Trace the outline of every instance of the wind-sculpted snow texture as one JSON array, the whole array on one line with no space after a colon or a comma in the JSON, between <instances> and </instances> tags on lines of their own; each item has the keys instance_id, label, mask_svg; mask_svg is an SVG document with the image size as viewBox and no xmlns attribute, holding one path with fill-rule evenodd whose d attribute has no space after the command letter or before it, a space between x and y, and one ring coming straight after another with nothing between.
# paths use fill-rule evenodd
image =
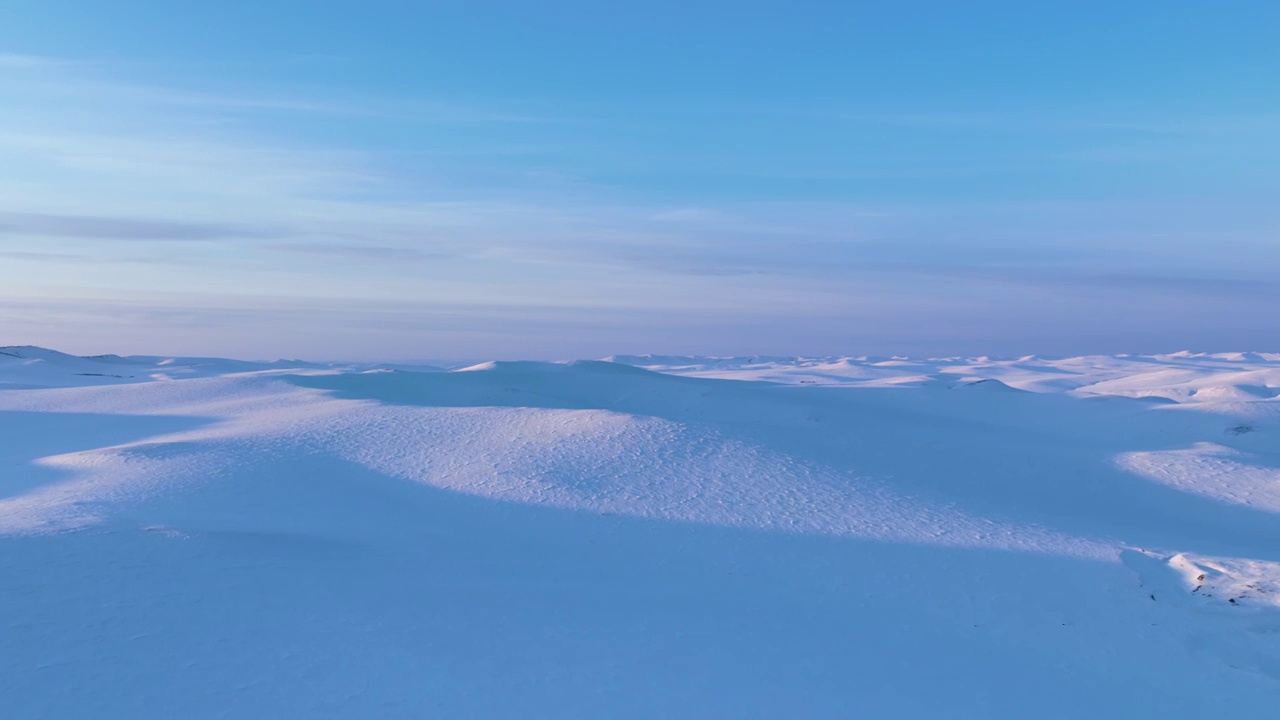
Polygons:
<instances>
[{"instance_id":1,"label":"wind-sculpted snow texture","mask_svg":"<svg viewBox=\"0 0 1280 720\"><path fill-rule=\"evenodd\" d=\"M1280 355L1238 354L1002 359L621 357L576 363L499 362L460 368L112 356L81 358L36 348L0 348L0 705L6 718L66 717L759 718L798 717L1096 718L1269 716L1280 689Z\"/></svg>"}]
</instances>

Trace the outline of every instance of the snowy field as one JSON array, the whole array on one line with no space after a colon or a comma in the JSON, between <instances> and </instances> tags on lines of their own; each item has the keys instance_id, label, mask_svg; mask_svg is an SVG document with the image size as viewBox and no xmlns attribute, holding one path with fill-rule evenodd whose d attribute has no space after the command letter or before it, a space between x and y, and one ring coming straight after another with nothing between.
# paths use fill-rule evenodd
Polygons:
<instances>
[{"instance_id":1,"label":"snowy field","mask_svg":"<svg viewBox=\"0 0 1280 720\"><path fill-rule=\"evenodd\" d=\"M472 366L371 366L114 356L80 358L34 347L0 349L0 713L4 718L1261 718L1275 715L1280 695L1280 355L1241 354L992 359L620 357L579 363L498 362Z\"/></svg>"}]
</instances>

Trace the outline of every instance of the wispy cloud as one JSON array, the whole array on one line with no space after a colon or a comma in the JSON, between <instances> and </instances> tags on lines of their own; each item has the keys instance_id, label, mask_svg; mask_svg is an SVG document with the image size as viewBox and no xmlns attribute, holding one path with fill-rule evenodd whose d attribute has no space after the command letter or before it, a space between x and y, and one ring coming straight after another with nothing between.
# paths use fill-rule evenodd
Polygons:
<instances>
[{"instance_id":1,"label":"wispy cloud","mask_svg":"<svg viewBox=\"0 0 1280 720\"><path fill-rule=\"evenodd\" d=\"M0 53L0 68L13 69L30 69L50 67L67 64L63 61L40 56L14 53Z\"/></svg>"},{"instance_id":2,"label":"wispy cloud","mask_svg":"<svg viewBox=\"0 0 1280 720\"><path fill-rule=\"evenodd\" d=\"M9 250L0 250L0 257L15 260L56 262L79 261L93 260L92 256L80 253L48 252Z\"/></svg>"},{"instance_id":3,"label":"wispy cloud","mask_svg":"<svg viewBox=\"0 0 1280 720\"><path fill-rule=\"evenodd\" d=\"M293 96L257 88L227 93L112 79L102 68L22 56L0 56L0 107L0 257L28 262L0 263L11 307L37 292L118 297L133 287L150 288L129 321L176 331L214 322L263 334L270 323L256 316L261 305L277 307L271 323L301 327L326 342L325 321L374 298L388 302L351 315L350 327L442 328L530 338L529 307L550 306L537 327L596 331L623 316L632 324L609 332L622 342L642 320L657 341L679 328L795 318L811 323L869 322L883 305L898 308L880 323L944 323L963 315L956 308L999 314L1017 297L1048 312L1079 296L1172 297L1184 287L1224 308L1232 297L1252 302L1276 290L1249 267L1274 262L1276 254L1169 250L1192 233L1202 248L1259 240L1277 217L1272 210L1237 212L1227 203L1193 216L1168 203L1142 207L1110 197L1055 204L986 198L986 202L877 200L875 181L944 177L938 193L962 193L970 175L951 173L929 152L912 163L828 161L826 144L808 142L818 160L797 170L797 193L769 196L767 183L741 197L716 185L765 173L771 182L786 174L785 159L764 160L748 145L728 159L675 143L643 146L622 167L584 154L598 145L613 147L607 136L587 142L518 107L487 107L414 99ZM1002 131L1024 119L943 116L898 118L908 127ZM200 297L174 304L159 293L160 290L239 293L241 304L230 308ZM848 188L827 191L853 175L867 181L867 201ZM49 318L73 317L91 298L46 310ZM643 192L628 184L627 170L659 178ZM1012 166L980 156L978 162L1003 171L1040 161L1019 157ZM295 306L269 300L268 292L312 300ZM119 265L119 272L100 272L103 260ZM386 138L431 139L420 145ZM849 119L872 125L885 118Z\"/></svg>"},{"instance_id":4,"label":"wispy cloud","mask_svg":"<svg viewBox=\"0 0 1280 720\"><path fill-rule=\"evenodd\" d=\"M289 254L311 256L364 263L391 264L457 257L453 254L437 251L426 251L418 248L367 244L335 244L311 242L274 243L265 247L270 250Z\"/></svg>"},{"instance_id":5,"label":"wispy cloud","mask_svg":"<svg viewBox=\"0 0 1280 720\"><path fill-rule=\"evenodd\" d=\"M1032 132L1061 133L1065 131L1085 131L1163 135L1213 134L1227 132L1274 130L1280 127L1280 111L1268 111L1203 114L1104 111L1073 108L1059 108L1029 109L1012 107L999 110L952 110L942 109L912 112L866 112L826 109L773 108L770 112L783 115L805 115L826 120L865 126L886 126L953 131Z\"/></svg>"},{"instance_id":6,"label":"wispy cloud","mask_svg":"<svg viewBox=\"0 0 1280 720\"><path fill-rule=\"evenodd\" d=\"M3 84L49 102L97 103L110 105L129 103L156 108L233 116L248 116L262 112L319 116L379 118L385 120L444 125L501 125L581 123L561 112L551 113L515 105L484 105L475 102L451 99L430 100L370 94L358 88L326 88L324 92L282 86L266 92L259 87L233 86L213 89L193 83L184 87L146 82L126 77L149 69L137 63L78 60L22 54L0 53L0 67L12 71Z\"/></svg>"},{"instance_id":7,"label":"wispy cloud","mask_svg":"<svg viewBox=\"0 0 1280 720\"><path fill-rule=\"evenodd\" d=\"M278 232L262 228L229 224L203 223L148 219L14 212L0 212L0 236L19 236L52 237L93 240L181 241L218 240L240 238L265 238L278 236Z\"/></svg>"}]
</instances>

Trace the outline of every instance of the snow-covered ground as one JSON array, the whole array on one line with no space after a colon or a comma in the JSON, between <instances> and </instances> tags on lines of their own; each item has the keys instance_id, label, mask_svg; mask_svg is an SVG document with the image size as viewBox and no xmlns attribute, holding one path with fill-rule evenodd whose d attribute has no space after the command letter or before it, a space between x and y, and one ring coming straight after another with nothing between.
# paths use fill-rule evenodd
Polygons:
<instances>
[{"instance_id":1,"label":"snow-covered ground","mask_svg":"<svg viewBox=\"0 0 1280 720\"><path fill-rule=\"evenodd\" d=\"M1280 694L1280 355L1239 353L1067 358L706 358L631 356L575 363L498 362L462 368L110 356L86 358L26 347L0 349L0 703L4 718L404 717L479 718L1022 718L1268 717Z\"/></svg>"}]
</instances>

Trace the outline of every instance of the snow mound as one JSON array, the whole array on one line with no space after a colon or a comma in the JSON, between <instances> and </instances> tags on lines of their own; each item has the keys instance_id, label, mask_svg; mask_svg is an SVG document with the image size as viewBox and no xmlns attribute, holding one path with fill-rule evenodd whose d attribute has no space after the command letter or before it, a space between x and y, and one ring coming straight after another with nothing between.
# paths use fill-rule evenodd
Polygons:
<instances>
[{"instance_id":1,"label":"snow mound","mask_svg":"<svg viewBox=\"0 0 1280 720\"><path fill-rule=\"evenodd\" d=\"M1280 563L1275 562L1233 558L1214 558L1184 553L1171 556L1167 562L1171 570L1180 575L1183 587L1189 594L1208 601L1244 608L1265 608L1272 609L1280 607Z\"/></svg>"},{"instance_id":2,"label":"snow mound","mask_svg":"<svg viewBox=\"0 0 1280 720\"><path fill-rule=\"evenodd\" d=\"M1280 513L1280 467L1265 465L1263 458L1212 442L1199 442L1188 448L1170 450L1133 452L1119 455L1116 462L1131 472L1182 491L1210 497L1223 502L1237 504L1270 512ZM1232 429L1243 435L1250 426L1244 425Z\"/></svg>"}]
</instances>

